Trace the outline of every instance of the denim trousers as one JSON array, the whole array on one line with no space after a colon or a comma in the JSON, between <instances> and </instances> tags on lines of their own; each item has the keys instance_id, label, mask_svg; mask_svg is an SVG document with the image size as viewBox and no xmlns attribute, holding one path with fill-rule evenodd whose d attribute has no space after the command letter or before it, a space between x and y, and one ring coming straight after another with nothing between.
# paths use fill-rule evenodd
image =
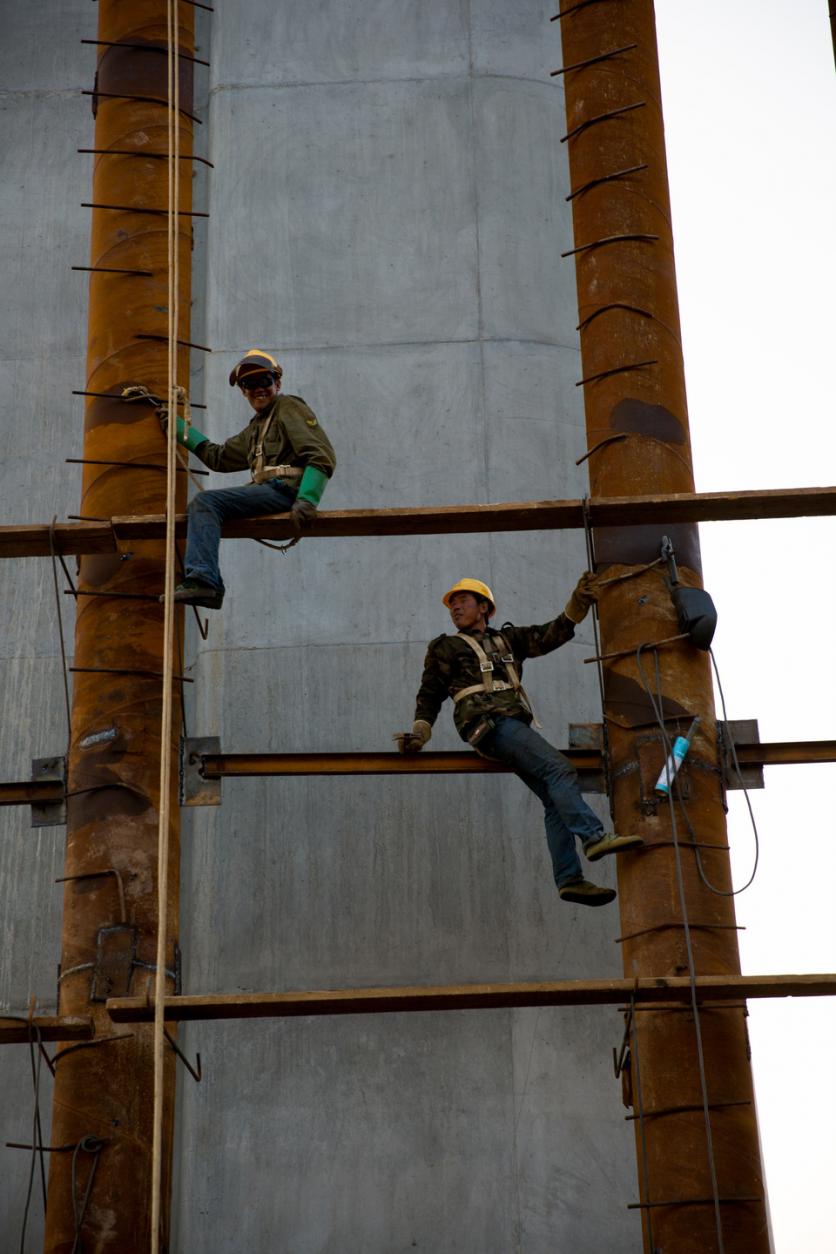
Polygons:
<instances>
[{"instance_id":1,"label":"denim trousers","mask_svg":"<svg viewBox=\"0 0 836 1254\"><path fill-rule=\"evenodd\" d=\"M566 758L538 733L520 719L493 715L495 729L487 733L479 743L479 749L509 766L543 803L547 843L551 857L555 882L559 887L584 875L574 840L577 836L583 846L603 835L603 825L583 799L575 770Z\"/></svg>"},{"instance_id":2,"label":"denim trousers","mask_svg":"<svg viewBox=\"0 0 836 1254\"><path fill-rule=\"evenodd\" d=\"M222 524L231 519L251 517L289 511L296 497L297 490L278 480L272 480L260 485L249 484L226 489L210 490L199 493L193 498L188 507L188 532L184 566L186 578L196 578L224 592L224 586L219 567L218 556Z\"/></svg>"}]
</instances>

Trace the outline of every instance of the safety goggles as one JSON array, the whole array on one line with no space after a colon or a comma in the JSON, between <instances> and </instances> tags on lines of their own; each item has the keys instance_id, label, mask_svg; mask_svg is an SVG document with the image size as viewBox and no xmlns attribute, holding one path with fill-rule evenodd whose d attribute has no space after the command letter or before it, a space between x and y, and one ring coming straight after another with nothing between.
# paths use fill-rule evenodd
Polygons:
<instances>
[{"instance_id":1,"label":"safety goggles","mask_svg":"<svg viewBox=\"0 0 836 1254\"><path fill-rule=\"evenodd\" d=\"M244 391L252 391L260 389L269 389L275 382L274 376L271 373L265 372L264 373L250 374L240 380L238 386Z\"/></svg>"}]
</instances>

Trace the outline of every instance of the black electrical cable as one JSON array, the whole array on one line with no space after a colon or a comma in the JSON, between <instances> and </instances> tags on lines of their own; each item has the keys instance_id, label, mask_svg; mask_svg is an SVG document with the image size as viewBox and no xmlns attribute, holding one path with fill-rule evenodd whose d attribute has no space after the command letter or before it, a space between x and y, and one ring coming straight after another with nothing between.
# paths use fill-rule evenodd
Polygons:
<instances>
[{"instance_id":1,"label":"black electrical cable","mask_svg":"<svg viewBox=\"0 0 836 1254\"><path fill-rule=\"evenodd\" d=\"M736 889L724 890L711 883L705 871L696 833L687 810L687 805L679 787L678 777L674 776L671 782L671 793L680 809L686 826L695 846L694 850L698 872L705 887L716 895L724 897L735 897L748 889L754 881L759 863L760 839L748 789L745 784L733 740L729 738L733 766L746 800L755 840L755 851L753 868L745 884ZM639 673L645 692L649 699L661 731L666 758L670 755L672 746L665 727L661 700L658 707L643 668L639 652L637 656ZM724 719L728 725L728 718L724 694L713 650L709 650L717 681Z\"/></svg>"},{"instance_id":2,"label":"black electrical cable","mask_svg":"<svg viewBox=\"0 0 836 1254\"><path fill-rule=\"evenodd\" d=\"M678 892L682 917L690 984L691 1004L694 1022L708 1164L711 1181L715 1227L718 1244L718 1254L724 1254L725 1248L723 1238L719 1194L711 1125L699 1003L696 992L696 965L693 951L676 817L674 798L675 777L668 779L668 796ZM661 730L664 745L666 769L672 753L672 747L664 721L662 686L658 650L654 649L656 695L651 691L641 660L642 649L646 646L640 644L636 651L638 669Z\"/></svg>"},{"instance_id":3,"label":"black electrical cable","mask_svg":"<svg viewBox=\"0 0 836 1254\"><path fill-rule=\"evenodd\" d=\"M643 1200L649 1201L650 1180L645 1121L646 1117L644 1108L638 1040L638 1025L635 1010L636 995L634 991L631 995L628 1013L629 1019L628 1025L632 1049L631 1062L634 1068L636 1087L636 1108L638 1113L644 1194ZM653 1234L652 1211L648 1206L645 1212L650 1250L655 1254L656 1248Z\"/></svg>"},{"instance_id":4,"label":"black electrical cable","mask_svg":"<svg viewBox=\"0 0 836 1254\"><path fill-rule=\"evenodd\" d=\"M97 1167L99 1155L105 1143L102 1139L89 1135L82 1138L76 1145L73 1151L71 1167L71 1188L75 1229L74 1240L70 1254L83 1254L81 1242L81 1230ZM78 1154L82 1150L93 1155L93 1159L83 1199L79 1209L79 1201L77 1193L77 1162Z\"/></svg>"},{"instance_id":5,"label":"black electrical cable","mask_svg":"<svg viewBox=\"0 0 836 1254\"><path fill-rule=\"evenodd\" d=\"M40 1028L29 1019L28 1023L30 1060L33 1084L34 1098L32 1129L32 1145L28 1183L21 1228L19 1251L23 1254L34 1180L36 1160L40 1157L42 1192L44 1209L46 1213L46 1183L39 1100L39 1090L42 1055L42 1045ZM36 1062L35 1051L36 1044L38 1050Z\"/></svg>"},{"instance_id":6,"label":"black electrical cable","mask_svg":"<svg viewBox=\"0 0 836 1254\"><path fill-rule=\"evenodd\" d=\"M69 689L66 651L56 565L56 555L54 530L58 516L54 516L49 528L50 551L52 562L52 572L58 624L65 703L68 736L67 747L67 754L69 754L72 733L71 728L71 707Z\"/></svg>"},{"instance_id":7,"label":"black electrical cable","mask_svg":"<svg viewBox=\"0 0 836 1254\"><path fill-rule=\"evenodd\" d=\"M722 896L735 896L749 888L755 879L759 863L760 843L758 830L748 790L745 784L737 755L733 737L729 734L728 739L734 769L744 795L749 814L754 836L755 847L753 867L748 880L741 888L730 891L720 890L710 884L703 871L699 850L697 850L697 863L701 878L710 890ZM725 723L728 728L728 717L724 693L716 660L713 650L708 649L716 678ZM690 830L692 830L684 805L683 812Z\"/></svg>"}]
</instances>

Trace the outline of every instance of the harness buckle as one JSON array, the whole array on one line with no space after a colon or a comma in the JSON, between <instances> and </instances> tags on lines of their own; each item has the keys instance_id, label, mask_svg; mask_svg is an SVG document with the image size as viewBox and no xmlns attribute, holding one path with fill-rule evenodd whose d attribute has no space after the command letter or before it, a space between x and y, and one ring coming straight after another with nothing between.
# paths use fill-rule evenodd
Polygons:
<instances>
[{"instance_id":1,"label":"harness buckle","mask_svg":"<svg viewBox=\"0 0 836 1254\"><path fill-rule=\"evenodd\" d=\"M494 670L494 666L492 662L488 660L480 662L480 671L484 673L491 672Z\"/></svg>"}]
</instances>

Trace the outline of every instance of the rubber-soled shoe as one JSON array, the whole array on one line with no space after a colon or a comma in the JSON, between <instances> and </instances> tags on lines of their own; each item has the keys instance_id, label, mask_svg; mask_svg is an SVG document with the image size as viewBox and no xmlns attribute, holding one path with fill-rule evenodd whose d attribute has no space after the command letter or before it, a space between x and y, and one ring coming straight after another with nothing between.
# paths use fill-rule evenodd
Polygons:
<instances>
[{"instance_id":1,"label":"rubber-soled shoe","mask_svg":"<svg viewBox=\"0 0 836 1254\"><path fill-rule=\"evenodd\" d=\"M210 584L191 578L187 578L174 589L173 600L179 603L184 603L211 609L220 609L223 603L224 593ZM160 597L161 602L165 599Z\"/></svg>"},{"instance_id":2,"label":"rubber-soled shoe","mask_svg":"<svg viewBox=\"0 0 836 1254\"><path fill-rule=\"evenodd\" d=\"M563 901L590 906L601 906L611 903L616 897L616 892L612 889L598 886L584 879L579 879L565 884L559 888L559 896Z\"/></svg>"},{"instance_id":3,"label":"rubber-soled shoe","mask_svg":"<svg viewBox=\"0 0 836 1254\"><path fill-rule=\"evenodd\" d=\"M589 843L584 846L584 854L589 861L594 862L610 854L616 854L628 849L634 849L644 845L643 839L639 836L633 835L621 836L611 833L606 833L598 839Z\"/></svg>"}]
</instances>

